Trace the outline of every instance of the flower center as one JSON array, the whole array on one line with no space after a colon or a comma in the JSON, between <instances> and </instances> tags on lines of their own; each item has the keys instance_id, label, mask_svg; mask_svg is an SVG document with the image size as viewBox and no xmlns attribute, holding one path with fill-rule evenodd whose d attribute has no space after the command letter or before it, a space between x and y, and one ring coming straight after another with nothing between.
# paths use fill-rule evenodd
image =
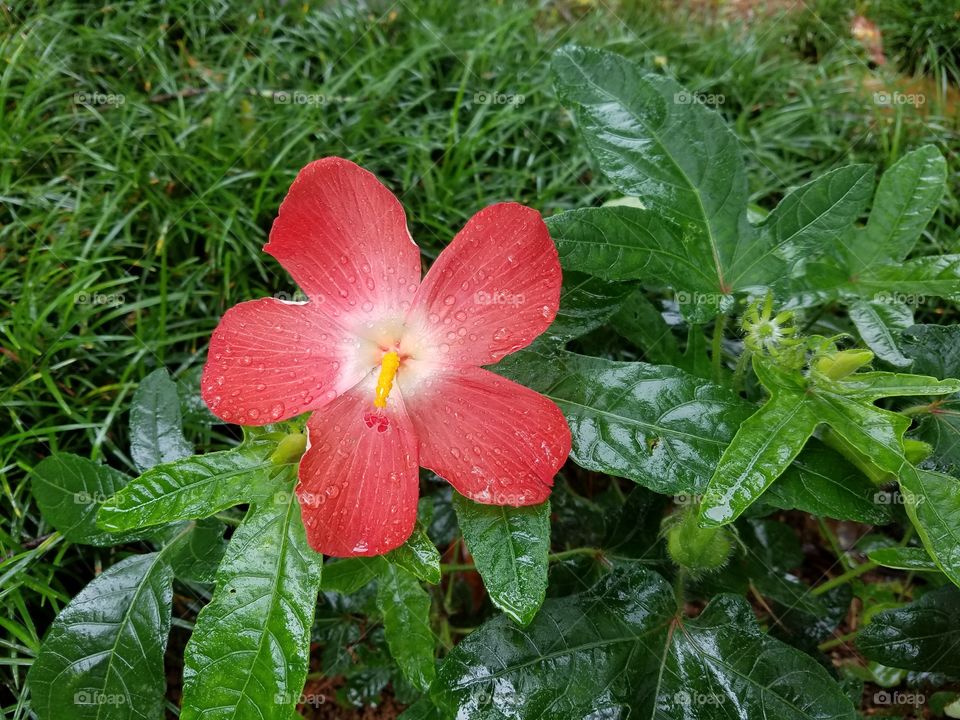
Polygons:
<instances>
[{"instance_id":1,"label":"flower center","mask_svg":"<svg viewBox=\"0 0 960 720\"><path fill-rule=\"evenodd\" d=\"M381 367L376 387L374 403L375 407L380 408L386 408L387 400L392 389L394 380L400 365L400 358L397 352L393 351L389 351L382 356L381 363Z\"/></svg>"}]
</instances>

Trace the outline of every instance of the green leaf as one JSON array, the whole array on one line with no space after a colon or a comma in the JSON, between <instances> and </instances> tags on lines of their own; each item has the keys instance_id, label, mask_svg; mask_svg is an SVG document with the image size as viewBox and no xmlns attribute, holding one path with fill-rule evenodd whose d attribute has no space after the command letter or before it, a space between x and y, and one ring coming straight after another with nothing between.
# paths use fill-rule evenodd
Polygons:
<instances>
[{"instance_id":1,"label":"green leaf","mask_svg":"<svg viewBox=\"0 0 960 720\"><path fill-rule=\"evenodd\" d=\"M586 144L603 172L620 191L639 200L642 207L617 205L562 213L547 221L565 267L594 274L609 280L637 278L666 282L688 298L680 304L688 314L701 320L724 309L728 295L736 290L773 283L783 277L787 263L812 250L826 250L837 236L847 232L862 212L872 191L873 168L861 165L837 169L790 193L757 229L747 221L748 188L738 141L717 112L689 99L692 95L669 78L643 71L630 60L607 51L571 46L556 51L553 63L557 90L563 102L572 108Z\"/></svg>"},{"instance_id":2,"label":"green leaf","mask_svg":"<svg viewBox=\"0 0 960 720\"><path fill-rule=\"evenodd\" d=\"M611 318L610 325L616 332L642 350L645 358L651 363L679 366L681 355L676 340L670 327L664 319L662 314L647 297L643 289L639 288L624 300L620 310Z\"/></svg>"},{"instance_id":3,"label":"green leaf","mask_svg":"<svg viewBox=\"0 0 960 720\"><path fill-rule=\"evenodd\" d=\"M943 379L951 377L956 378L960 377L960 325L916 325L903 332L902 345L904 353L913 361L912 372L923 375L928 375Z\"/></svg>"},{"instance_id":4,"label":"green leaf","mask_svg":"<svg viewBox=\"0 0 960 720\"><path fill-rule=\"evenodd\" d=\"M336 559L325 564L323 571L321 586L324 591L337 592L346 595L353 594L374 580L382 570L384 562L383 557L359 557Z\"/></svg>"},{"instance_id":5,"label":"green leaf","mask_svg":"<svg viewBox=\"0 0 960 720\"><path fill-rule=\"evenodd\" d=\"M550 501L535 506L517 507L486 505L477 503L455 493L453 503L464 539L493 603L516 622L526 626L533 618L544 600L547 585L548 557L550 546Z\"/></svg>"},{"instance_id":6,"label":"green leaf","mask_svg":"<svg viewBox=\"0 0 960 720\"><path fill-rule=\"evenodd\" d=\"M200 613L185 653L182 719L289 720L303 688L308 668L310 634L320 583L322 558L308 546L299 506L292 491L283 497L284 502L265 501L252 507L232 538L216 576L216 590L212 600Z\"/></svg>"},{"instance_id":7,"label":"green leaf","mask_svg":"<svg viewBox=\"0 0 960 720\"><path fill-rule=\"evenodd\" d=\"M163 717L166 679L163 660L170 625L173 571L161 552L130 557L112 566L88 584L61 612L54 622L28 675L33 709L41 720L58 720L66 716L78 720L136 720Z\"/></svg>"},{"instance_id":8,"label":"green leaf","mask_svg":"<svg viewBox=\"0 0 960 720\"><path fill-rule=\"evenodd\" d=\"M565 104L572 107L586 144L605 175L626 195L637 197L650 211L627 208L603 208L609 212L626 211L645 213L652 221L661 215L671 219L689 235L683 246L696 248L693 255L704 263L689 269L697 274L707 269L711 277L708 287L712 292L726 294L733 285L726 271L738 253L738 240L750 234L745 212L748 196L746 176L737 140L718 114L699 103L685 104L676 99L687 92L670 78L646 73L628 59L609 52L570 45L555 52L553 62L557 90Z\"/></svg>"},{"instance_id":9,"label":"green leaf","mask_svg":"<svg viewBox=\"0 0 960 720\"><path fill-rule=\"evenodd\" d=\"M572 433L572 459L586 469L626 477L663 494L701 493L726 446L753 407L727 389L668 366L613 361L565 352L548 354L529 349L506 357L494 370L551 398L565 414Z\"/></svg>"},{"instance_id":10,"label":"green leaf","mask_svg":"<svg viewBox=\"0 0 960 720\"><path fill-rule=\"evenodd\" d=\"M642 567L621 567L585 593L547 600L533 622L523 630L502 617L489 621L458 644L443 661L430 695L446 716L492 719L534 717L546 720L593 717L748 717L840 719L853 720L856 716L850 701L822 667L810 657L762 633L748 604L741 597L719 596L694 620L678 617L673 592L659 575Z\"/></svg>"},{"instance_id":11,"label":"green leaf","mask_svg":"<svg viewBox=\"0 0 960 720\"><path fill-rule=\"evenodd\" d=\"M922 257L896 264L874 266L860 274L852 286L861 296L871 298L878 301L905 300L920 303L930 297L939 297L955 300L960 299L960 254Z\"/></svg>"},{"instance_id":12,"label":"green leaf","mask_svg":"<svg viewBox=\"0 0 960 720\"><path fill-rule=\"evenodd\" d=\"M144 473L103 504L98 515L98 526L112 530L123 530L153 526L175 521L208 517L227 508L258 498L275 485L270 481L279 469L270 459L276 445L269 442L249 442L231 450L190 457L154 467Z\"/></svg>"},{"instance_id":13,"label":"green leaf","mask_svg":"<svg viewBox=\"0 0 960 720\"><path fill-rule=\"evenodd\" d=\"M611 283L589 275L576 272L564 272L559 311L554 321L544 334L545 336L561 343L583 335L605 324L620 307L627 295L632 289L630 285L618 283Z\"/></svg>"},{"instance_id":14,"label":"green leaf","mask_svg":"<svg viewBox=\"0 0 960 720\"><path fill-rule=\"evenodd\" d=\"M849 315L865 344L874 352L877 357L898 368L905 368L911 366L911 360L901 352L898 341L900 333L914 324L913 310L902 302L883 302L857 301L850 306Z\"/></svg>"},{"instance_id":15,"label":"green leaf","mask_svg":"<svg viewBox=\"0 0 960 720\"><path fill-rule=\"evenodd\" d=\"M939 205L946 186L947 164L939 150L934 145L926 145L905 155L884 173L878 187L866 228L849 253L850 266L853 272L858 272L881 261L901 261L908 255Z\"/></svg>"},{"instance_id":16,"label":"green leaf","mask_svg":"<svg viewBox=\"0 0 960 720\"><path fill-rule=\"evenodd\" d=\"M907 417L874 406L873 402L883 397L946 394L960 390L960 381L951 380L941 381L925 376L879 372L854 373L838 381L812 371L808 377L780 370L771 361L755 354L753 364L759 380L771 395L767 403L742 425L721 458L703 496L700 518L704 526L717 526L731 522L756 500L787 467L819 424L826 424L879 468L897 477L909 464L904 457L903 436L910 423Z\"/></svg>"},{"instance_id":17,"label":"green leaf","mask_svg":"<svg viewBox=\"0 0 960 720\"><path fill-rule=\"evenodd\" d=\"M811 440L782 476L771 485L762 498L764 503L786 510L798 509L816 516L847 520L876 525L883 525L892 521L891 506L879 500L878 487L841 455L815 440Z\"/></svg>"},{"instance_id":18,"label":"green leaf","mask_svg":"<svg viewBox=\"0 0 960 720\"><path fill-rule=\"evenodd\" d=\"M787 468L802 449L820 421L803 394L775 387L767 403L741 425L733 441L724 452L702 500L701 517L712 526L725 524L735 519L767 489Z\"/></svg>"},{"instance_id":19,"label":"green leaf","mask_svg":"<svg viewBox=\"0 0 960 720\"><path fill-rule=\"evenodd\" d=\"M378 578L377 595L377 606L384 619L384 628L390 652L406 678L419 690L426 691L434 680L436 668L434 656L435 640L430 624L430 596L420 585L416 577L395 564L385 563Z\"/></svg>"},{"instance_id":20,"label":"green leaf","mask_svg":"<svg viewBox=\"0 0 960 720\"><path fill-rule=\"evenodd\" d=\"M224 555L227 545L224 535L225 527L223 523L212 519L205 519L193 522L183 539L179 541L178 547L169 552L168 558L176 576L179 580L203 583L214 583L215 575ZM179 536L184 530L180 525L173 525L169 531Z\"/></svg>"},{"instance_id":21,"label":"green leaf","mask_svg":"<svg viewBox=\"0 0 960 720\"><path fill-rule=\"evenodd\" d=\"M868 559L885 567L916 572L939 572L939 568L923 548L894 546L890 547L878 548L867 553Z\"/></svg>"},{"instance_id":22,"label":"green leaf","mask_svg":"<svg viewBox=\"0 0 960 720\"><path fill-rule=\"evenodd\" d=\"M134 394L130 412L131 457L141 473L159 464L167 463L193 455L193 449L183 435L179 397L176 385L163 367L148 375L141 381Z\"/></svg>"},{"instance_id":23,"label":"green leaf","mask_svg":"<svg viewBox=\"0 0 960 720\"><path fill-rule=\"evenodd\" d=\"M948 475L925 470L916 470L911 467L900 476L900 490L904 497L906 510L922 541L925 548L937 565L955 584L960 585L960 481Z\"/></svg>"},{"instance_id":24,"label":"green leaf","mask_svg":"<svg viewBox=\"0 0 960 720\"><path fill-rule=\"evenodd\" d=\"M96 524L97 514L102 504L131 481L128 476L106 465L68 453L57 453L42 460L34 469L31 475L32 491L44 518L68 540L72 542L101 546L117 545L139 537L131 533L115 534L101 530Z\"/></svg>"},{"instance_id":25,"label":"green leaf","mask_svg":"<svg viewBox=\"0 0 960 720\"><path fill-rule=\"evenodd\" d=\"M960 677L960 653L956 652L960 644L960 591L950 585L925 594L917 601L906 606L881 612L874 616L870 623L857 634L857 645L867 657L889 666L924 672L940 672Z\"/></svg>"},{"instance_id":26,"label":"green leaf","mask_svg":"<svg viewBox=\"0 0 960 720\"><path fill-rule=\"evenodd\" d=\"M872 194L874 169L868 165L850 165L833 170L788 193L758 227L760 234L759 248L774 248L774 255L784 260L795 260L809 252L823 252L848 231L863 212ZM766 254L760 253L741 270L740 285L768 284L775 279L769 259L771 251L767 249ZM770 268L762 267L765 259Z\"/></svg>"},{"instance_id":27,"label":"green leaf","mask_svg":"<svg viewBox=\"0 0 960 720\"><path fill-rule=\"evenodd\" d=\"M423 525L418 522L408 540L402 545L386 554L386 560L406 570L421 580L434 584L439 583L441 578L440 559L440 554L429 537Z\"/></svg>"}]
</instances>

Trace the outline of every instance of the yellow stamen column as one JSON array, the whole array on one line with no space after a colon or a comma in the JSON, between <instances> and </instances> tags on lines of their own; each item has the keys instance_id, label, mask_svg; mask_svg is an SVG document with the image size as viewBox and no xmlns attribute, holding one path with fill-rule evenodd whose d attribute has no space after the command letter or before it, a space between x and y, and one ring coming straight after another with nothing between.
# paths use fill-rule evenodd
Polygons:
<instances>
[{"instance_id":1,"label":"yellow stamen column","mask_svg":"<svg viewBox=\"0 0 960 720\"><path fill-rule=\"evenodd\" d=\"M374 404L377 408L385 408L389 394L390 394L397 371L400 365L400 359L398 353L393 350L384 354L381 361L381 367L376 387L376 393Z\"/></svg>"}]
</instances>

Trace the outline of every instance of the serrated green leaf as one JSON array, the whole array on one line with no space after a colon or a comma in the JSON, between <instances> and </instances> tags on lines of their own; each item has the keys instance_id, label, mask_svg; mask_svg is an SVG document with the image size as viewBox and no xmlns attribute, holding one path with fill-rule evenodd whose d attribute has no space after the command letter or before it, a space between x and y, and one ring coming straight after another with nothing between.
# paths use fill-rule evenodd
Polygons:
<instances>
[{"instance_id":1,"label":"serrated green leaf","mask_svg":"<svg viewBox=\"0 0 960 720\"><path fill-rule=\"evenodd\" d=\"M906 510L927 551L944 574L955 584L960 585L960 481L948 475L931 471L915 469L911 467L900 476L900 490L904 497Z\"/></svg>"},{"instance_id":2,"label":"serrated green leaf","mask_svg":"<svg viewBox=\"0 0 960 720\"><path fill-rule=\"evenodd\" d=\"M763 502L777 508L788 510L797 509L819 516L852 521L875 525L883 525L892 521L892 514L890 505L881 501L877 486L841 455L815 440L811 440L782 476L769 487L763 496Z\"/></svg>"},{"instance_id":3,"label":"serrated green leaf","mask_svg":"<svg viewBox=\"0 0 960 720\"><path fill-rule=\"evenodd\" d=\"M911 360L902 353L899 346L899 334L914 324L913 310L902 302L883 302L857 301L849 307L849 315L864 343L874 352L877 357L898 368L910 367Z\"/></svg>"},{"instance_id":4,"label":"serrated green leaf","mask_svg":"<svg viewBox=\"0 0 960 720\"><path fill-rule=\"evenodd\" d=\"M906 154L884 173L878 187L866 228L848 252L850 268L855 273L882 261L901 261L908 255L937 208L945 190L947 175L947 164L939 150L934 145L927 145Z\"/></svg>"},{"instance_id":5,"label":"serrated green leaf","mask_svg":"<svg viewBox=\"0 0 960 720\"><path fill-rule=\"evenodd\" d=\"M553 400L565 414L572 432L572 459L584 468L625 477L663 494L702 493L725 447L753 407L727 389L668 366L613 361L565 352L550 354L529 349L509 356L495 367L495 371L541 393Z\"/></svg>"},{"instance_id":6,"label":"serrated green leaf","mask_svg":"<svg viewBox=\"0 0 960 720\"><path fill-rule=\"evenodd\" d=\"M212 600L200 613L185 652L182 719L289 720L303 688L308 668L310 633L320 585L322 558L308 546L296 496L290 491L281 502L267 500L252 507L232 537L216 576L216 590Z\"/></svg>"},{"instance_id":7,"label":"serrated green leaf","mask_svg":"<svg viewBox=\"0 0 960 720\"><path fill-rule=\"evenodd\" d=\"M493 603L516 622L524 626L532 620L543 601L546 592L550 543L550 501L535 506L517 507L486 505L474 502L458 494L454 494L453 503L464 539Z\"/></svg>"},{"instance_id":8,"label":"serrated green leaf","mask_svg":"<svg viewBox=\"0 0 960 720\"><path fill-rule=\"evenodd\" d=\"M430 596L420 585L416 577L397 565L385 562L378 577L377 604L384 621L384 627L391 654L408 680L419 690L426 691L434 680L436 670L434 657L435 639L430 624Z\"/></svg>"},{"instance_id":9,"label":"serrated green leaf","mask_svg":"<svg viewBox=\"0 0 960 720\"><path fill-rule=\"evenodd\" d=\"M855 710L840 688L814 659L760 632L750 606L741 598L725 595L716 598L696 620L679 617L671 588L659 575L641 567L621 567L585 593L548 600L530 626L521 630L504 618L493 618L458 644L443 661L430 695L446 716L470 717L479 720L535 717L547 720L593 717L777 717L855 720Z\"/></svg>"},{"instance_id":10,"label":"serrated green leaf","mask_svg":"<svg viewBox=\"0 0 960 720\"><path fill-rule=\"evenodd\" d=\"M130 412L131 457L141 473L159 464L168 463L192 455L194 450L183 435L179 395L176 383L172 382L165 368L160 368L146 376L139 384L134 394Z\"/></svg>"},{"instance_id":11,"label":"serrated green leaf","mask_svg":"<svg viewBox=\"0 0 960 720\"><path fill-rule=\"evenodd\" d=\"M915 547L903 547L895 546L893 547L878 548L867 553L869 560L886 567L917 572L939 572L939 568L923 548Z\"/></svg>"},{"instance_id":12,"label":"serrated green leaf","mask_svg":"<svg viewBox=\"0 0 960 720\"><path fill-rule=\"evenodd\" d=\"M960 591L950 585L925 594L917 601L901 608L886 610L874 616L870 623L857 634L857 645L866 656L889 666L925 672L940 672L960 677L960 653L956 652L960 644Z\"/></svg>"},{"instance_id":13,"label":"serrated green leaf","mask_svg":"<svg viewBox=\"0 0 960 720\"><path fill-rule=\"evenodd\" d=\"M173 571L161 552L130 557L112 566L86 586L61 612L54 622L28 675L32 696L32 708L41 720L59 720L65 716L81 720L160 720L164 711L165 676L163 658L170 627Z\"/></svg>"},{"instance_id":14,"label":"serrated green leaf","mask_svg":"<svg viewBox=\"0 0 960 720\"><path fill-rule=\"evenodd\" d=\"M878 265L866 270L857 277L852 286L861 297L883 301L905 298L919 303L928 298L939 297L955 300L960 299L960 254L926 256L896 264Z\"/></svg>"},{"instance_id":15,"label":"serrated green leaf","mask_svg":"<svg viewBox=\"0 0 960 720\"><path fill-rule=\"evenodd\" d=\"M194 456L154 467L131 482L101 506L97 521L100 527L115 530L147 527L175 521L208 517L227 508L261 497L275 487L271 480L279 469L270 459L276 444L265 442L250 442L230 450Z\"/></svg>"},{"instance_id":16,"label":"serrated green leaf","mask_svg":"<svg viewBox=\"0 0 960 720\"><path fill-rule=\"evenodd\" d=\"M421 580L434 584L439 583L441 578L440 559L440 554L427 534L425 528L418 522L408 540L402 545L386 554L385 558L390 562L406 570Z\"/></svg>"},{"instance_id":17,"label":"serrated green leaf","mask_svg":"<svg viewBox=\"0 0 960 720\"><path fill-rule=\"evenodd\" d=\"M107 532L97 527L96 518L101 505L131 481L128 476L106 465L68 453L57 453L42 460L33 470L31 477L31 488L44 518L66 538L72 542L101 546L115 545L137 538L140 534L127 533L119 534Z\"/></svg>"},{"instance_id":18,"label":"serrated green leaf","mask_svg":"<svg viewBox=\"0 0 960 720\"><path fill-rule=\"evenodd\" d=\"M929 375L942 379L960 377L960 325L916 325L903 332L902 343L904 353L913 361L912 372L923 375Z\"/></svg>"}]
</instances>

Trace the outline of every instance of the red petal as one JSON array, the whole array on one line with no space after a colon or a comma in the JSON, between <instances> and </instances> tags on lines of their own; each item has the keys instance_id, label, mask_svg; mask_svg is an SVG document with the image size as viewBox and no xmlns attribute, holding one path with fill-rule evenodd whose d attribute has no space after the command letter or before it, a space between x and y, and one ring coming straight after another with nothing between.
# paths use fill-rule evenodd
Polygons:
<instances>
[{"instance_id":1,"label":"red petal","mask_svg":"<svg viewBox=\"0 0 960 720\"><path fill-rule=\"evenodd\" d=\"M348 328L354 328L357 323L389 317L402 319L420 281L420 254L407 229L404 210L395 196L369 172L342 158L328 157L309 164L300 171L281 206L264 250L278 260L319 309Z\"/></svg>"},{"instance_id":2,"label":"red petal","mask_svg":"<svg viewBox=\"0 0 960 720\"><path fill-rule=\"evenodd\" d=\"M407 408L419 441L419 462L450 482L460 493L478 502L513 506L539 504L549 496L555 475L570 453L570 430L561 411L552 401L533 391L481 368L442 366L438 364L408 361L405 375L400 376Z\"/></svg>"},{"instance_id":3,"label":"red petal","mask_svg":"<svg viewBox=\"0 0 960 720\"><path fill-rule=\"evenodd\" d=\"M374 408L375 380L372 376L323 410L313 414L308 422L309 447L300 463L298 493L310 546L324 555L339 557L379 555L403 544L412 532L416 518L419 483L415 433L398 389L394 387L385 409L378 411Z\"/></svg>"},{"instance_id":4,"label":"red petal","mask_svg":"<svg viewBox=\"0 0 960 720\"><path fill-rule=\"evenodd\" d=\"M473 216L436 260L418 290L408 321L431 359L450 363L480 365L494 363L507 354L527 346L551 324L558 309L561 284L561 272L556 248L540 215L533 209L514 203L503 203L488 207Z\"/></svg>"},{"instance_id":5,"label":"red petal","mask_svg":"<svg viewBox=\"0 0 960 720\"><path fill-rule=\"evenodd\" d=\"M212 412L226 422L248 425L260 425L290 418L322 406L352 387L371 371L372 365L364 367L359 362L360 346L367 343L348 333L312 308L311 304L301 305L265 298L239 304L227 310L213 334L201 381L202 397Z\"/></svg>"}]
</instances>

